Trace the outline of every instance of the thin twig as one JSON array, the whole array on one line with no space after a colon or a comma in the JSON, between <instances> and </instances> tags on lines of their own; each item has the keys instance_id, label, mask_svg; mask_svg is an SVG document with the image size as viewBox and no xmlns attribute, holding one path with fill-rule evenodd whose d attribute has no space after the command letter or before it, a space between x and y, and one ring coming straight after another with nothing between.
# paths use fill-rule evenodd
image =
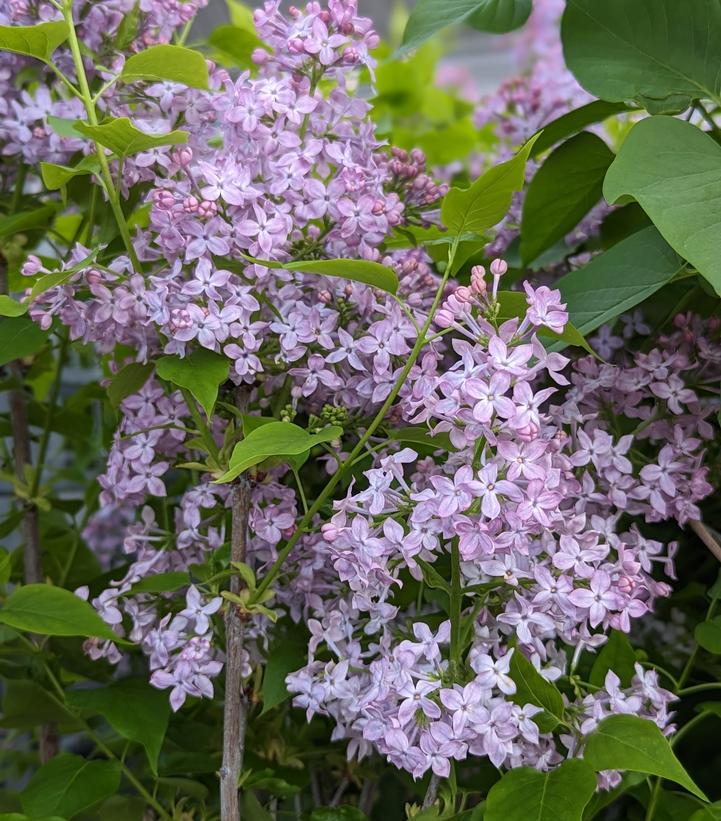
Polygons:
<instances>
[{"instance_id":1,"label":"thin twig","mask_svg":"<svg viewBox=\"0 0 721 821\"><path fill-rule=\"evenodd\" d=\"M20 484L27 484L27 469L32 463L31 443L27 410L27 397L23 386L24 376L22 364L16 360L7 364L10 375L20 385L9 392L9 406L13 447L13 457L15 474ZM30 493L31 498L24 502L22 523L23 537L23 579L26 584L39 583L43 581L39 528L38 510ZM57 728L53 723L40 726L39 747L39 757L42 764L47 763L57 753L58 745ZM8 294L7 260L0 252L0 292Z\"/></svg>"},{"instance_id":2,"label":"thin twig","mask_svg":"<svg viewBox=\"0 0 721 821\"><path fill-rule=\"evenodd\" d=\"M716 540L712 534L701 521L690 521L690 527L719 562L721 563L721 544Z\"/></svg>"},{"instance_id":3,"label":"thin twig","mask_svg":"<svg viewBox=\"0 0 721 821\"><path fill-rule=\"evenodd\" d=\"M440 777L433 773L430 780L422 805L422 809L428 809L433 806L436 801L441 780Z\"/></svg>"},{"instance_id":4,"label":"thin twig","mask_svg":"<svg viewBox=\"0 0 721 821\"><path fill-rule=\"evenodd\" d=\"M329 806L334 807L338 806L350 783L349 777L343 777L338 786L332 798Z\"/></svg>"},{"instance_id":5,"label":"thin twig","mask_svg":"<svg viewBox=\"0 0 721 821\"><path fill-rule=\"evenodd\" d=\"M223 757L220 775L221 821L237 821L241 818L238 787L244 759L248 705L242 682L245 628L245 617L233 602L228 602L225 620L226 632L226 653L223 743ZM247 550L247 535L250 501L250 486L246 477L242 474L235 482L231 491L232 532L231 537L231 562L245 562ZM230 592L235 595L239 594L241 587L240 574L234 574L230 581ZM247 405L247 393L239 389L236 401L241 412L245 412Z\"/></svg>"}]
</instances>

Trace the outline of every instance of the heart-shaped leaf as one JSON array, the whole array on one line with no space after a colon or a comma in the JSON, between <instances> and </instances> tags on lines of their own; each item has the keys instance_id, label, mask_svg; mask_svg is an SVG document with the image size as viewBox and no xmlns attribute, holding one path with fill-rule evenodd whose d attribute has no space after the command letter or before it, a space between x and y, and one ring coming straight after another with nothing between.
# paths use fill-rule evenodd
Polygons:
<instances>
[{"instance_id":1,"label":"heart-shaped leaf","mask_svg":"<svg viewBox=\"0 0 721 821\"><path fill-rule=\"evenodd\" d=\"M187 389L198 401L205 411L206 415L210 417L217 398L220 385L227 380L231 363L226 357L204 348L199 348L186 357L170 356L161 357L156 363L156 372L161 378L171 382L179 387Z\"/></svg>"},{"instance_id":2,"label":"heart-shaped leaf","mask_svg":"<svg viewBox=\"0 0 721 821\"><path fill-rule=\"evenodd\" d=\"M533 768L523 767L508 771L491 789L488 795L484 821L581 821L584 809L591 799L596 789L596 777L592 768L585 762L577 759L565 761L559 768L543 773Z\"/></svg>"},{"instance_id":3,"label":"heart-shaped leaf","mask_svg":"<svg viewBox=\"0 0 721 821\"><path fill-rule=\"evenodd\" d=\"M675 118L659 116L641 120L629 133L607 174L604 186L604 195L609 202L615 203L630 197L637 201L669 244L707 279L721 296L721 148L712 138L689 123Z\"/></svg>"},{"instance_id":4,"label":"heart-shaped leaf","mask_svg":"<svg viewBox=\"0 0 721 821\"><path fill-rule=\"evenodd\" d=\"M76 123L76 130L85 136L111 150L117 157L121 158L141 152L164 146L183 144L187 142L188 132L176 130L160 135L148 134L135 127L127 117L109 119L95 126L82 122Z\"/></svg>"},{"instance_id":5,"label":"heart-shaped leaf","mask_svg":"<svg viewBox=\"0 0 721 821\"><path fill-rule=\"evenodd\" d=\"M718 70L718 55L721 51L721 5L714 0L595 0L567 0L561 28L566 63L584 88L601 99L616 102L634 100L653 113L674 113L687 109L692 100L703 98L718 100L721 95L721 74Z\"/></svg>"},{"instance_id":6,"label":"heart-shaped leaf","mask_svg":"<svg viewBox=\"0 0 721 821\"><path fill-rule=\"evenodd\" d=\"M68 25L63 21L51 21L32 26L0 26L0 50L12 52L36 58L44 62L49 62L51 55L68 37Z\"/></svg>"},{"instance_id":7,"label":"heart-shaped leaf","mask_svg":"<svg viewBox=\"0 0 721 821\"><path fill-rule=\"evenodd\" d=\"M542 676L534 666L519 650L515 648L511 660L509 673L516 686L516 692L511 697L514 702L520 706L530 704L543 708L544 713L537 716L536 721L543 732L551 732L564 718L564 707L563 698L557 687Z\"/></svg>"}]
</instances>

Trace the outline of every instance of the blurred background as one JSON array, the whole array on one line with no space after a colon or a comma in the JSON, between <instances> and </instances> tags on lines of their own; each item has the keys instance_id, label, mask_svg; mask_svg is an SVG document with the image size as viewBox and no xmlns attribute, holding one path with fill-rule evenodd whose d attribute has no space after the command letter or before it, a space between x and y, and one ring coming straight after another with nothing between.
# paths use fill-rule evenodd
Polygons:
<instances>
[{"instance_id":1,"label":"blurred background","mask_svg":"<svg viewBox=\"0 0 721 821\"><path fill-rule=\"evenodd\" d=\"M505 79L516 74L520 68L513 49L509 44L510 38L500 38L487 35L462 27L454 29L454 42L448 43L449 53L447 60L450 64L460 64L469 70L480 93L492 91ZM359 13L374 20L375 28L385 39L391 35L393 17L402 16L413 7L415 0L359 0ZM229 16L226 0L209 0L207 7L200 12L194 31L198 36L206 36L218 26L228 22ZM256 7L263 6L263 0L244 0L246 6ZM294 0L299 7L307 0Z\"/></svg>"}]
</instances>

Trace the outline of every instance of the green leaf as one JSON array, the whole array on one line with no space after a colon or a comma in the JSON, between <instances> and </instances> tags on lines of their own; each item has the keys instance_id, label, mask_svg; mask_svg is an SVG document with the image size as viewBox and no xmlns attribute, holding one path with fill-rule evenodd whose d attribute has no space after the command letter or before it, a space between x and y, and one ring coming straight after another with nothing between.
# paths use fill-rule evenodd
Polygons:
<instances>
[{"instance_id":1,"label":"green leaf","mask_svg":"<svg viewBox=\"0 0 721 821\"><path fill-rule=\"evenodd\" d=\"M593 665L589 679L590 683L598 687L603 687L607 672L610 670L617 674L623 687L629 687L635 674L636 655L625 633L613 630L610 634L606 643L601 649Z\"/></svg>"},{"instance_id":2,"label":"green leaf","mask_svg":"<svg viewBox=\"0 0 721 821\"><path fill-rule=\"evenodd\" d=\"M398 279L396 273L390 268L379 263L365 260L350 259L304 260L284 263L256 258L244 255L248 261L273 269L281 269L350 280L369 285L393 294L397 293L398 285Z\"/></svg>"},{"instance_id":3,"label":"green leaf","mask_svg":"<svg viewBox=\"0 0 721 821\"><path fill-rule=\"evenodd\" d=\"M107 390L110 403L114 407L118 408L123 399L136 393L144 386L153 370L153 365L150 363L130 363L124 367L113 376Z\"/></svg>"},{"instance_id":4,"label":"green leaf","mask_svg":"<svg viewBox=\"0 0 721 821\"><path fill-rule=\"evenodd\" d=\"M516 693L510 697L519 706L530 704L543 708L544 713L537 715L534 719L543 732L551 732L564 718L564 707L563 698L560 692L554 684L548 681L539 673L531 662L516 648L512 655L509 674L516 685Z\"/></svg>"},{"instance_id":5,"label":"green leaf","mask_svg":"<svg viewBox=\"0 0 721 821\"><path fill-rule=\"evenodd\" d=\"M652 117L641 121L630 131L606 177L604 193L610 204L629 197L637 200L667 242L711 283L717 294L721 295L721 147L709 136L685 121L669 117ZM721 4L717 5L721 16Z\"/></svg>"},{"instance_id":6,"label":"green leaf","mask_svg":"<svg viewBox=\"0 0 721 821\"><path fill-rule=\"evenodd\" d=\"M717 56L721 51L721 4L712 0L635 0L568 0L562 23L562 36L566 63L581 85L593 95L607 101L618 102L633 100L653 113L677 113L688 108L692 100L703 98L718 100L721 93L721 78Z\"/></svg>"},{"instance_id":7,"label":"green leaf","mask_svg":"<svg viewBox=\"0 0 721 821\"><path fill-rule=\"evenodd\" d=\"M94 760L90 761L75 755L63 752L52 759L35 773L21 794L21 801L24 811L31 816L56 815L69 819L93 806L116 792L119 787L121 767L118 761Z\"/></svg>"},{"instance_id":8,"label":"green leaf","mask_svg":"<svg viewBox=\"0 0 721 821\"><path fill-rule=\"evenodd\" d=\"M532 0L417 0L404 30L401 53L416 48L436 33L449 26L467 23L479 30L497 33L504 33L520 27L526 22L532 9Z\"/></svg>"},{"instance_id":9,"label":"green leaf","mask_svg":"<svg viewBox=\"0 0 721 821\"><path fill-rule=\"evenodd\" d=\"M36 58L47 63L53 53L68 37L68 28L66 23L62 21L53 21L31 26L0 26L0 51L8 51Z\"/></svg>"},{"instance_id":10,"label":"green leaf","mask_svg":"<svg viewBox=\"0 0 721 821\"><path fill-rule=\"evenodd\" d=\"M299 626L293 626L293 628L273 641L270 646L262 680L261 693L263 704L262 715L287 700L290 696L285 681L287 675L303 667L307 660L307 632Z\"/></svg>"},{"instance_id":11,"label":"green leaf","mask_svg":"<svg viewBox=\"0 0 721 821\"><path fill-rule=\"evenodd\" d=\"M452 445L449 434L444 432L433 435L427 428L420 426L410 426L398 429L393 429L388 432L388 437L396 441L414 444L423 445L433 449L440 449L448 451L455 450Z\"/></svg>"},{"instance_id":12,"label":"green leaf","mask_svg":"<svg viewBox=\"0 0 721 821\"><path fill-rule=\"evenodd\" d=\"M156 370L159 377L189 391L201 405L209 419L216 401L219 388L228 378L230 362L226 357L203 348L198 348L187 357L169 356L161 357L156 363Z\"/></svg>"},{"instance_id":13,"label":"green leaf","mask_svg":"<svg viewBox=\"0 0 721 821\"><path fill-rule=\"evenodd\" d=\"M44 229L49 225L51 219L57 211L57 206L54 204L48 204L30 211L24 211L20 212L0 218L0 237L11 236L18 233L31 230Z\"/></svg>"},{"instance_id":14,"label":"green leaf","mask_svg":"<svg viewBox=\"0 0 721 821\"><path fill-rule=\"evenodd\" d=\"M598 772L605 770L625 770L655 775L679 784L703 800L707 800L704 794L696 785L675 756L668 741L654 722L631 715L614 715L603 720L598 727L587 739L583 758Z\"/></svg>"},{"instance_id":15,"label":"green leaf","mask_svg":"<svg viewBox=\"0 0 721 821\"><path fill-rule=\"evenodd\" d=\"M127 116L118 118L111 118L95 126L82 122L78 122L75 127L80 133L112 151L117 157L122 158L141 152L164 146L184 144L188 138L188 132L176 130L160 135L148 134L135 127Z\"/></svg>"},{"instance_id":16,"label":"green leaf","mask_svg":"<svg viewBox=\"0 0 721 821\"><path fill-rule=\"evenodd\" d=\"M524 265L528 265L547 249L571 231L602 198L604 177L615 156L601 138L588 132L581 132L554 150L534 176L528 188L524 201L521 228L521 254Z\"/></svg>"},{"instance_id":17,"label":"green leaf","mask_svg":"<svg viewBox=\"0 0 721 821\"><path fill-rule=\"evenodd\" d=\"M24 814L12 812L10 813L0 813L0 821L67 821L59 816L45 816L41 818L37 817L30 817Z\"/></svg>"},{"instance_id":18,"label":"green leaf","mask_svg":"<svg viewBox=\"0 0 721 821\"><path fill-rule=\"evenodd\" d=\"M528 141L515 157L508 161L493 167L481 176L467 189L452 188L443 200L441 215L443 223L449 231L458 236L468 232L482 233L502 220L509 210L514 194L522 189L525 181L525 169L527 160L533 145L540 135L536 135Z\"/></svg>"},{"instance_id":19,"label":"green leaf","mask_svg":"<svg viewBox=\"0 0 721 821\"><path fill-rule=\"evenodd\" d=\"M537 157L565 139L583 130L588 126L600 122L619 113L630 110L624 103L611 103L601 100L596 100L570 112L545 125L541 135L534 145L530 154L531 158Z\"/></svg>"},{"instance_id":20,"label":"green leaf","mask_svg":"<svg viewBox=\"0 0 721 821\"><path fill-rule=\"evenodd\" d=\"M253 52L259 48L267 48L263 42L254 32L238 26L226 24L216 27L208 38L208 43L218 52L217 56L221 62L227 65L247 69L253 68L255 64L252 59Z\"/></svg>"},{"instance_id":21,"label":"green leaf","mask_svg":"<svg viewBox=\"0 0 721 821\"><path fill-rule=\"evenodd\" d=\"M709 805L698 810L692 815L689 821L721 821L721 801Z\"/></svg>"},{"instance_id":22,"label":"green leaf","mask_svg":"<svg viewBox=\"0 0 721 821\"><path fill-rule=\"evenodd\" d=\"M80 729L81 725L77 720L54 695L44 689L35 681L24 679L6 679L3 684L2 719L0 723L3 728L31 728L47 723L58 723L69 729Z\"/></svg>"},{"instance_id":23,"label":"green leaf","mask_svg":"<svg viewBox=\"0 0 721 821\"><path fill-rule=\"evenodd\" d=\"M208 90L208 71L205 59L199 52L178 45L156 45L131 56L126 61L120 79L125 82L133 82L138 80L175 82L203 90Z\"/></svg>"},{"instance_id":24,"label":"green leaf","mask_svg":"<svg viewBox=\"0 0 721 821\"><path fill-rule=\"evenodd\" d=\"M100 688L77 690L71 690L66 693L67 703L73 708L92 711L102 715L108 722L123 738L138 743L144 748L153 773L157 775L157 763L168 723L170 708L167 694L151 686L143 679L125 679Z\"/></svg>"},{"instance_id":25,"label":"green leaf","mask_svg":"<svg viewBox=\"0 0 721 821\"><path fill-rule=\"evenodd\" d=\"M67 590L44 584L29 584L15 589L0 610L0 622L22 631L43 635L96 637L121 642L90 604Z\"/></svg>"},{"instance_id":26,"label":"green leaf","mask_svg":"<svg viewBox=\"0 0 721 821\"><path fill-rule=\"evenodd\" d=\"M714 618L707 620L695 626L694 635L697 642L702 648L715 655L721 655L721 615Z\"/></svg>"},{"instance_id":27,"label":"green leaf","mask_svg":"<svg viewBox=\"0 0 721 821\"><path fill-rule=\"evenodd\" d=\"M9 317L16 317L24 315L28 309L28 305L21 303L2 293L0 296L0 316Z\"/></svg>"},{"instance_id":28,"label":"green leaf","mask_svg":"<svg viewBox=\"0 0 721 821\"><path fill-rule=\"evenodd\" d=\"M253 430L235 446L229 462L229 470L215 481L219 483L230 482L246 470L272 457L284 459L306 453L315 445L340 438L343 432L342 428L335 426L328 427L316 434L312 434L295 424L286 422L271 422Z\"/></svg>"},{"instance_id":29,"label":"green leaf","mask_svg":"<svg viewBox=\"0 0 721 821\"><path fill-rule=\"evenodd\" d=\"M684 269L685 263L663 239L655 228L650 227L634 234L593 259L589 264L560 278L553 286L560 290L563 300L567 305L570 319L582 334L586 335L641 303L668 283Z\"/></svg>"},{"instance_id":30,"label":"green leaf","mask_svg":"<svg viewBox=\"0 0 721 821\"><path fill-rule=\"evenodd\" d=\"M36 354L43 348L47 340L48 332L41 329L37 324L27 317L22 316L3 318L0 322L0 365L4 365L9 362Z\"/></svg>"},{"instance_id":31,"label":"green leaf","mask_svg":"<svg viewBox=\"0 0 721 821\"><path fill-rule=\"evenodd\" d=\"M484 821L581 821L584 809L596 791L596 777L592 768L582 760L570 759L557 768L548 772L541 772L533 768L523 767L509 771L492 787L488 795Z\"/></svg>"},{"instance_id":32,"label":"green leaf","mask_svg":"<svg viewBox=\"0 0 721 821\"><path fill-rule=\"evenodd\" d=\"M500 323L513 318L526 316L528 305L525 293L512 291L498 292L497 298L499 305L498 322ZM569 321L560 335L546 328L537 329L539 336L544 337L573 346L582 347L590 353L594 353L581 332Z\"/></svg>"},{"instance_id":33,"label":"green leaf","mask_svg":"<svg viewBox=\"0 0 721 821\"><path fill-rule=\"evenodd\" d=\"M93 154L84 157L73 167L43 162L40 163L41 176L44 184L49 190L56 190L64 188L74 177L99 173L100 165L97 156Z\"/></svg>"}]
</instances>

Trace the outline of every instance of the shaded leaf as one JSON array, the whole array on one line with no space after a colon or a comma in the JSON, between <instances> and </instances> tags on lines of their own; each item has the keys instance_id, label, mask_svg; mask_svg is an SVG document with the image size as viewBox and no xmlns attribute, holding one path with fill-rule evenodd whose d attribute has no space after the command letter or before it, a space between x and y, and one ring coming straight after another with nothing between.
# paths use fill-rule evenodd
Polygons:
<instances>
[{"instance_id":1,"label":"shaded leaf","mask_svg":"<svg viewBox=\"0 0 721 821\"><path fill-rule=\"evenodd\" d=\"M41 175L44 185L50 190L55 190L64 188L74 177L98 173L100 168L100 164L96 155L89 155L84 157L78 162L76 166L65 166L51 163L41 162L40 165Z\"/></svg>"},{"instance_id":2,"label":"shaded leaf","mask_svg":"<svg viewBox=\"0 0 721 821\"><path fill-rule=\"evenodd\" d=\"M638 305L672 280L684 269L685 263L664 240L655 228L649 227L620 242L604 253L594 258L589 264L560 278L553 286L560 290L571 320L581 333L587 334Z\"/></svg>"},{"instance_id":3,"label":"shaded leaf","mask_svg":"<svg viewBox=\"0 0 721 821\"><path fill-rule=\"evenodd\" d=\"M581 85L593 95L607 101L622 102L632 99L653 113L675 113L685 110L694 99L705 98L718 99L721 94L721 78L717 56L721 51L721 4L713 0L633 0L568 0L562 23L562 37L566 63Z\"/></svg>"},{"instance_id":4,"label":"shaded leaf","mask_svg":"<svg viewBox=\"0 0 721 821\"><path fill-rule=\"evenodd\" d=\"M641 121L630 131L607 175L603 193L611 204L630 197L637 200L667 242L682 256L695 266L721 296L721 147L709 136L685 121L669 117L651 117Z\"/></svg>"},{"instance_id":5,"label":"shaded leaf","mask_svg":"<svg viewBox=\"0 0 721 821\"><path fill-rule=\"evenodd\" d=\"M33 210L24 211L20 212L0 218L0 237L10 236L22 232L26 231L46 228L57 210L56 204L47 204Z\"/></svg>"},{"instance_id":6,"label":"shaded leaf","mask_svg":"<svg viewBox=\"0 0 721 821\"><path fill-rule=\"evenodd\" d=\"M619 677L622 687L629 687L635 674L636 655L626 634L620 631L614 630L609 633L607 642L603 646L594 662L589 679L590 683L601 688L604 684L607 672L611 670Z\"/></svg>"},{"instance_id":7,"label":"shaded leaf","mask_svg":"<svg viewBox=\"0 0 721 821\"><path fill-rule=\"evenodd\" d=\"M96 760L89 761L79 756L63 752L38 769L20 795L23 808L30 816L57 815L69 819L107 798L118 790L120 779L120 762Z\"/></svg>"},{"instance_id":8,"label":"shaded leaf","mask_svg":"<svg viewBox=\"0 0 721 821\"><path fill-rule=\"evenodd\" d=\"M544 251L563 238L574 228L602 198L604 176L615 157L604 141L594 134L582 131L553 151L533 177L524 199L521 229L521 254L524 266L533 261Z\"/></svg>"},{"instance_id":9,"label":"shaded leaf","mask_svg":"<svg viewBox=\"0 0 721 821\"><path fill-rule=\"evenodd\" d=\"M563 720L564 712L563 698L557 687L542 676L533 665L519 650L514 649L510 665L510 676L516 685L516 692L510 698L521 707L530 704L543 708L544 713L537 715L534 719L543 732L550 732Z\"/></svg>"},{"instance_id":10,"label":"shaded leaf","mask_svg":"<svg viewBox=\"0 0 721 821\"><path fill-rule=\"evenodd\" d=\"M707 620L695 626L694 635L697 642L702 648L715 655L721 655L721 615L714 618Z\"/></svg>"},{"instance_id":11,"label":"shaded leaf","mask_svg":"<svg viewBox=\"0 0 721 821\"><path fill-rule=\"evenodd\" d=\"M42 349L48 339L48 332L43 330L29 318L25 316L7 317L0 320L0 365L4 365L14 360L34 355Z\"/></svg>"},{"instance_id":12,"label":"shaded leaf","mask_svg":"<svg viewBox=\"0 0 721 821\"><path fill-rule=\"evenodd\" d=\"M58 723L75 729L80 726L75 716L71 713L49 692L44 689L35 681L23 679L7 679L3 684L2 719L0 723L3 727L24 728L30 728L46 723Z\"/></svg>"},{"instance_id":13,"label":"shaded leaf","mask_svg":"<svg viewBox=\"0 0 721 821\"><path fill-rule=\"evenodd\" d=\"M261 688L261 695L263 703L262 715L285 701L290 697L285 681L287 675L303 667L307 662L307 651L308 633L300 625L296 625L271 643L266 664L264 670Z\"/></svg>"},{"instance_id":14,"label":"shaded leaf","mask_svg":"<svg viewBox=\"0 0 721 821\"><path fill-rule=\"evenodd\" d=\"M93 711L102 715L115 730L124 738L140 744L144 748L153 773L157 773L158 759L167 727L170 711L170 707L167 694L149 685L144 679L124 679L104 687L80 690L71 690L66 693L67 703L73 708Z\"/></svg>"},{"instance_id":15,"label":"shaded leaf","mask_svg":"<svg viewBox=\"0 0 721 821\"><path fill-rule=\"evenodd\" d=\"M539 138L534 144L530 154L531 158L537 157L565 139L583 130L588 126L600 122L616 114L629 110L625 103L612 103L601 100L595 100L587 104L571 111L545 125Z\"/></svg>"},{"instance_id":16,"label":"shaded leaf","mask_svg":"<svg viewBox=\"0 0 721 821\"><path fill-rule=\"evenodd\" d=\"M130 363L124 367L113 376L107 390L110 402L114 407L118 407L123 399L136 393L143 387L153 370L153 363Z\"/></svg>"},{"instance_id":17,"label":"shaded leaf","mask_svg":"<svg viewBox=\"0 0 721 821\"><path fill-rule=\"evenodd\" d=\"M497 298L499 305L499 313L497 318L499 323L516 317L521 318L526 315L528 305L525 293L512 291L498 292ZM581 332L569 321L561 334L556 333L547 328L538 328L538 336L583 348L593 354L592 349Z\"/></svg>"}]
</instances>

